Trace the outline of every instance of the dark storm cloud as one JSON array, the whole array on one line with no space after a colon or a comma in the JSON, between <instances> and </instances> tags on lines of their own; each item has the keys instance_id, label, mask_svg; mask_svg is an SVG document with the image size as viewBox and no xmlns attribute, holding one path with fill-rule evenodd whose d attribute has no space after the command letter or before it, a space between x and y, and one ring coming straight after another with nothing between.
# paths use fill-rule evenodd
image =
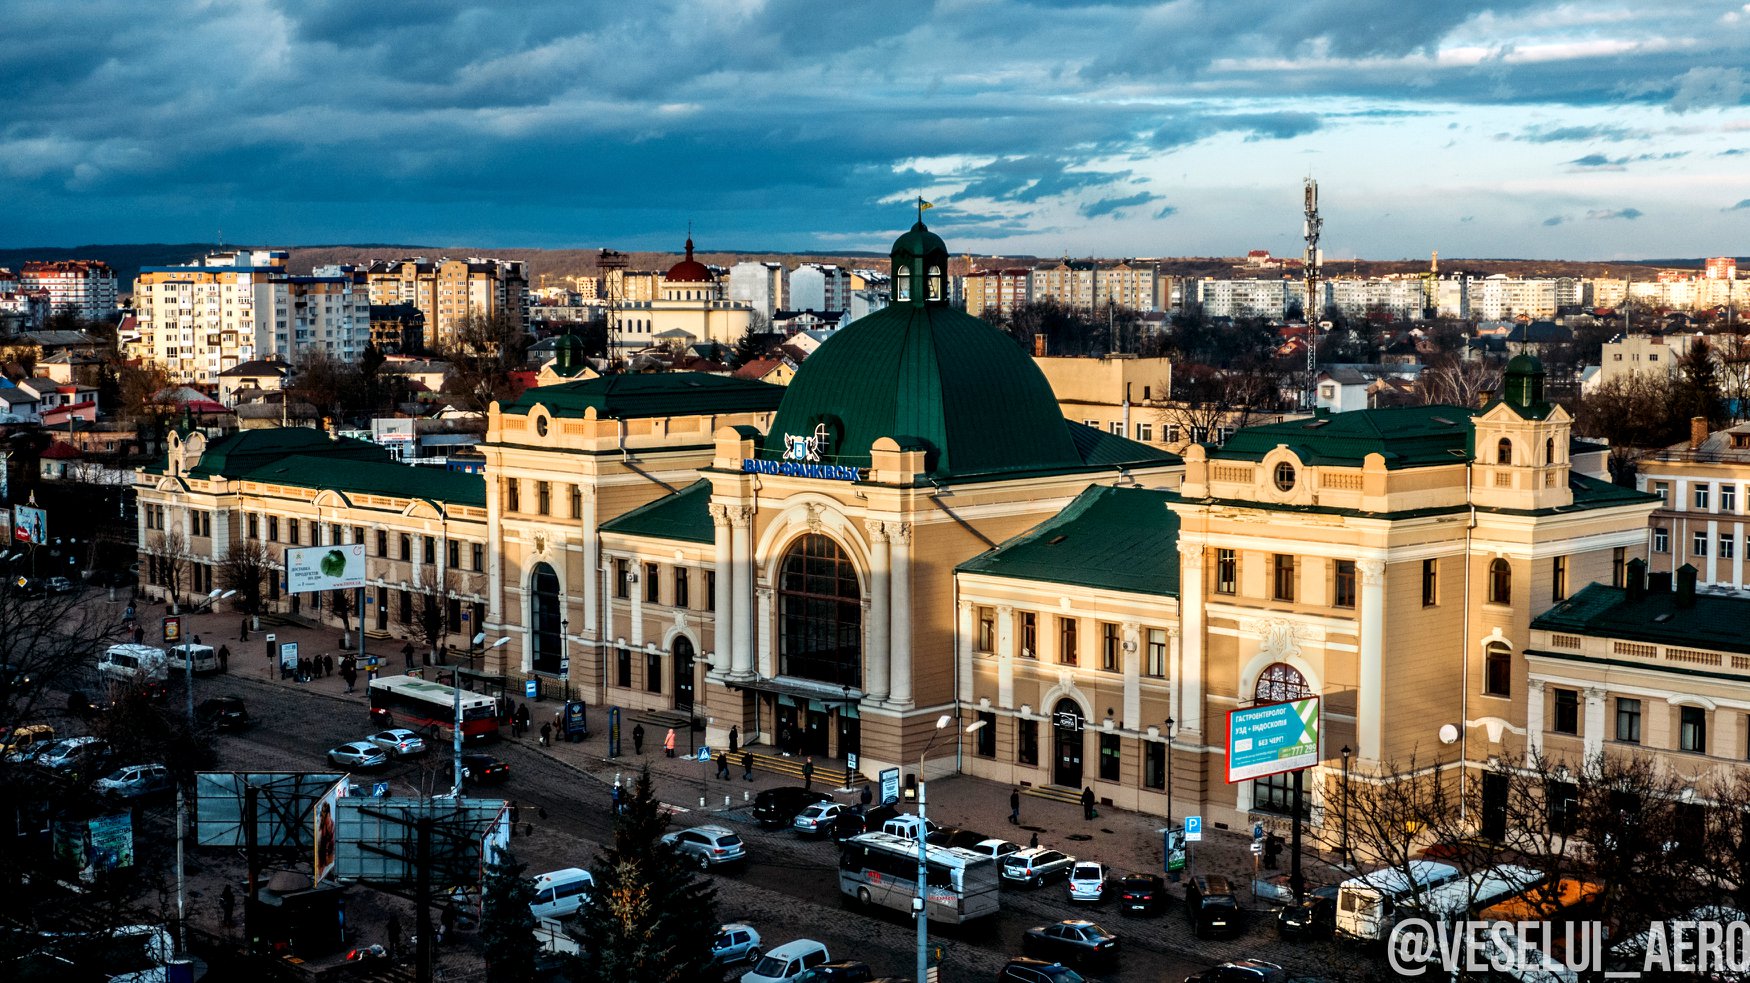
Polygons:
<instances>
[{"instance_id":1,"label":"dark storm cloud","mask_svg":"<svg viewBox=\"0 0 1750 983\"><path fill-rule=\"evenodd\" d=\"M1163 196L1145 192L1123 197L1102 199L1082 206L1078 211L1083 217L1090 218L1113 214L1121 210L1146 204L1158 200Z\"/></svg>"},{"instance_id":2,"label":"dark storm cloud","mask_svg":"<svg viewBox=\"0 0 1750 983\"><path fill-rule=\"evenodd\" d=\"M1750 210L1750 198L1746 198L1741 200L1734 205L1728 207L1723 211Z\"/></svg>"}]
</instances>

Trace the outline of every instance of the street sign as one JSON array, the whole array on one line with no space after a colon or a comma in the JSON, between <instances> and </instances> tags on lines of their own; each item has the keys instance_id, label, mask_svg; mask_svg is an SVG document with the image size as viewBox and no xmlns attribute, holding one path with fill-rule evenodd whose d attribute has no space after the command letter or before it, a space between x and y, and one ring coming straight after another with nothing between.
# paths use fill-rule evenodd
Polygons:
<instances>
[{"instance_id":1,"label":"street sign","mask_svg":"<svg viewBox=\"0 0 1750 983\"><path fill-rule=\"evenodd\" d=\"M385 781L373 783L372 797L387 797L390 792L390 783Z\"/></svg>"},{"instance_id":2,"label":"street sign","mask_svg":"<svg viewBox=\"0 0 1750 983\"><path fill-rule=\"evenodd\" d=\"M879 777L881 788L882 804L892 804L898 802L900 797L900 768L889 768L881 771Z\"/></svg>"},{"instance_id":3,"label":"street sign","mask_svg":"<svg viewBox=\"0 0 1750 983\"><path fill-rule=\"evenodd\" d=\"M846 754L847 774L855 774L858 770L858 754L854 752L849 752Z\"/></svg>"},{"instance_id":4,"label":"street sign","mask_svg":"<svg viewBox=\"0 0 1750 983\"><path fill-rule=\"evenodd\" d=\"M1250 853L1257 855L1261 855L1263 852L1263 842L1254 840L1250 845Z\"/></svg>"},{"instance_id":5,"label":"street sign","mask_svg":"<svg viewBox=\"0 0 1750 983\"><path fill-rule=\"evenodd\" d=\"M1312 767L1320 762L1319 698L1315 697L1231 710L1228 714L1227 782L1231 784Z\"/></svg>"},{"instance_id":6,"label":"street sign","mask_svg":"<svg viewBox=\"0 0 1750 983\"><path fill-rule=\"evenodd\" d=\"M165 616L162 620L163 641L168 644L175 644L182 641L182 618L178 616Z\"/></svg>"},{"instance_id":7,"label":"street sign","mask_svg":"<svg viewBox=\"0 0 1750 983\"><path fill-rule=\"evenodd\" d=\"M1055 726L1060 729L1078 732L1083 729L1083 718L1077 712L1060 712L1055 715Z\"/></svg>"},{"instance_id":8,"label":"street sign","mask_svg":"<svg viewBox=\"0 0 1750 983\"><path fill-rule=\"evenodd\" d=\"M568 674L569 666L569 658L560 659L559 667L561 675Z\"/></svg>"},{"instance_id":9,"label":"street sign","mask_svg":"<svg viewBox=\"0 0 1750 983\"><path fill-rule=\"evenodd\" d=\"M265 641L269 643L275 642L277 637L275 633L267 633L265 636Z\"/></svg>"},{"instance_id":10,"label":"street sign","mask_svg":"<svg viewBox=\"0 0 1750 983\"><path fill-rule=\"evenodd\" d=\"M707 746L702 746L697 749L695 757L698 761L702 763L710 761L712 754L711 748Z\"/></svg>"},{"instance_id":11,"label":"street sign","mask_svg":"<svg viewBox=\"0 0 1750 983\"><path fill-rule=\"evenodd\" d=\"M1252 838L1255 840L1263 840L1265 833L1264 828L1261 822L1255 822L1252 828Z\"/></svg>"},{"instance_id":12,"label":"street sign","mask_svg":"<svg viewBox=\"0 0 1750 983\"><path fill-rule=\"evenodd\" d=\"M528 699L533 699L537 697L538 689L538 682L532 678L525 681L525 697Z\"/></svg>"},{"instance_id":13,"label":"street sign","mask_svg":"<svg viewBox=\"0 0 1750 983\"><path fill-rule=\"evenodd\" d=\"M1184 838L1186 842L1201 842L1203 838L1203 820L1201 816L1186 816L1184 824Z\"/></svg>"}]
</instances>

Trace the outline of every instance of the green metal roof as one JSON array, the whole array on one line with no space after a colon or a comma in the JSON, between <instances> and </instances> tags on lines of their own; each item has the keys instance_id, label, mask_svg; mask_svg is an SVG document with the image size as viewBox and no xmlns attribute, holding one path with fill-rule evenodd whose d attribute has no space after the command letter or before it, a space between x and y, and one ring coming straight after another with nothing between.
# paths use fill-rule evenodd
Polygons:
<instances>
[{"instance_id":1,"label":"green metal roof","mask_svg":"<svg viewBox=\"0 0 1750 983\"><path fill-rule=\"evenodd\" d=\"M295 455L319 457L327 461L339 460L369 462L390 461L387 450L370 442L349 438L330 438L327 433L313 428L287 427L278 428L242 430L210 442L201 457L199 464L189 472L192 477L239 477L262 465Z\"/></svg>"},{"instance_id":2,"label":"green metal roof","mask_svg":"<svg viewBox=\"0 0 1750 983\"><path fill-rule=\"evenodd\" d=\"M714 542L715 533L708 509L711 492L709 480L699 480L683 489L625 513L602 524L601 531L635 536L700 543Z\"/></svg>"},{"instance_id":3,"label":"green metal roof","mask_svg":"<svg viewBox=\"0 0 1750 983\"><path fill-rule=\"evenodd\" d=\"M607 376L528 389L501 409L504 414L525 414L539 403L557 417L582 417L587 409L593 408L598 418L630 419L775 411L786 394L783 387L757 381L689 372Z\"/></svg>"},{"instance_id":4,"label":"green metal roof","mask_svg":"<svg viewBox=\"0 0 1750 983\"><path fill-rule=\"evenodd\" d=\"M1476 411L1465 407L1436 405L1360 410L1245 428L1235 432L1221 449L1210 451L1210 458L1258 461L1279 445L1288 445L1306 464L1360 467L1368 454L1380 453L1391 470L1468 462L1472 456L1467 446L1472 429L1470 421Z\"/></svg>"},{"instance_id":5,"label":"green metal roof","mask_svg":"<svg viewBox=\"0 0 1750 983\"><path fill-rule=\"evenodd\" d=\"M306 455L293 455L257 468L241 476L249 480L348 493L384 495L413 499L427 499L454 505L484 507L486 503L484 475L413 466L387 461L340 460Z\"/></svg>"},{"instance_id":6,"label":"green metal roof","mask_svg":"<svg viewBox=\"0 0 1750 983\"><path fill-rule=\"evenodd\" d=\"M1177 496L1160 490L1095 486L1084 491L1057 516L991 550L960 563L957 571L1021 580L1061 583L1126 592L1177 597L1179 593L1178 518L1166 505Z\"/></svg>"},{"instance_id":7,"label":"green metal roof","mask_svg":"<svg viewBox=\"0 0 1750 983\"><path fill-rule=\"evenodd\" d=\"M1183 464L1179 455L1072 421L1068 421L1072 441L1085 464L1091 466L1162 466Z\"/></svg>"},{"instance_id":8,"label":"green metal roof","mask_svg":"<svg viewBox=\"0 0 1750 983\"><path fill-rule=\"evenodd\" d=\"M1628 589L1593 583L1533 620L1533 629L1737 653L1750 653L1750 598L1696 594L1691 607L1680 607L1675 592L1647 592L1638 600L1630 601Z\"/></svg>"}]
</instances>

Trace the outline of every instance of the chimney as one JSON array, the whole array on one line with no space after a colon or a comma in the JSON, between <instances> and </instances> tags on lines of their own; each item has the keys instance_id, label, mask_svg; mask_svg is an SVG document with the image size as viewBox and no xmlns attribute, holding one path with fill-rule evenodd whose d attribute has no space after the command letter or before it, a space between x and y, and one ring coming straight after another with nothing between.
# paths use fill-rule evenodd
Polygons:
<instances>
[{"instance_id":1,"label":"chimney","mask_svg":"<svg viewBox=\"0 0 1750 983\"><path fill-rule=\"evenodd\" d=\"M1033 356L1037 358L1046 356L1046 336L1042 333L1033 335Z\"/></svg>"},{"instance_id":2,"label":"chimney","mask_svg":"<svg viewBox=\"0 0 1750 983\"><path fill-rule=\"evenodd\" d=\"M1626 580L1627 600L1632 603L1642 600L1646 593L1646 562L1638 557L1626 563Z\"/></svg>"},{"instance_id":3,"label":"chimney","mask_svg":"<svg viewBox=\"0 0 1750 983\"><path fill-rule=\"evenodd\" d=\"M1694 608L1697 571L1693 565L1687 563L1677 569L1676 576L1677 580L1675 604L1679 609Z\"/></svg>"},{"instance_id":4,"label":"chimney","mask_svg":"<svg viewBox=\"0 0 1750 983\"><path fill-rule=\"evenodd\" d=\"M1492 391L1488 389L1482 389L1478 391L1476 398L1476 405L1478 409L1486 408L1491 401L1493 397Z\"/></svg>"},{"instance_id":5,"label":"chimney","mask_svg":"<svg viewBox=\"0 0 1750 983\"><path fill-rule=\"evenodd\" d=\"M1708 422L1705 417L1697 416L1691 418L1690 425L1689 449L1693 451L1698 450L1708 437Z\"/></svg>"}]
</instances>

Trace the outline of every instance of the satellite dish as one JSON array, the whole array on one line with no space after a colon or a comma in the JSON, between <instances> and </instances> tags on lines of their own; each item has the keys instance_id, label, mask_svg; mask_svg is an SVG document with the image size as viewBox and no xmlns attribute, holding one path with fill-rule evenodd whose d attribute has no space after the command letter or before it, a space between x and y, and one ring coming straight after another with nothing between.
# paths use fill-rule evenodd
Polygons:
<instances>
[{"instance_id":1,"label":"satellite dish","mask_svg":"<svg viewBox=\"0 0 1750 983\"><path fill-rule=\"evenodd\" d=\"M1439 728L1438 735L1440 740L1443 744L1450 745L1456 742L1459 737L1459 730L1455 725L1449 724L1444 724Z\"/></svg>"}]
</instances>

